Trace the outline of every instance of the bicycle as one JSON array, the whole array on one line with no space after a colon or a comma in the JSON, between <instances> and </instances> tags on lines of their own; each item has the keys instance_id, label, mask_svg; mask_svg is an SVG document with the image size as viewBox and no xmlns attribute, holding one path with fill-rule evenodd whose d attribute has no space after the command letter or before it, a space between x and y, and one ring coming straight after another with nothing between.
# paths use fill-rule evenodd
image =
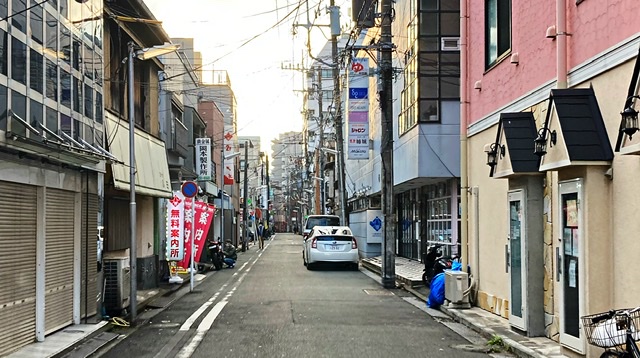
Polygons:
<instances>
[{"instance_id":1,"label":"bicycle","mask_svg":"<svg viewBox=\"0 0 640 358\"><path fill-rule=\"evenodd\" d=\"M587 340L589 344L606 349L600 357L603 358L609 357L640 358L640 350L635 342L640 340L640 307L630 309L622 309L584 316L581 319Z\"/></svg>"}]
</instances>

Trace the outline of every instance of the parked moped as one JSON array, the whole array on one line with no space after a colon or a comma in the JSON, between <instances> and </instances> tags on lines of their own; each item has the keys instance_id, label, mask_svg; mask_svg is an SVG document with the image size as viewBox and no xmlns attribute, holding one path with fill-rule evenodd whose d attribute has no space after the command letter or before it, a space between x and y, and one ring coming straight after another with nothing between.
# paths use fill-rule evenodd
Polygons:
<instances>
[{"instance_id":1,"label":"parked moped","mask_svg":"<svg viewBox=\"0 0 640 358\"><path fill-rule=\"evenodd\" d=\"M429 287L431 280L438 274L444 272L444 270L451 269L453 263L457 258L456 256L450 257L442 257L442 244L433 244L428 247L424 255L423 260L425 267L423 271L422 280L425 286Z\"/></svg>"}]
</instances>

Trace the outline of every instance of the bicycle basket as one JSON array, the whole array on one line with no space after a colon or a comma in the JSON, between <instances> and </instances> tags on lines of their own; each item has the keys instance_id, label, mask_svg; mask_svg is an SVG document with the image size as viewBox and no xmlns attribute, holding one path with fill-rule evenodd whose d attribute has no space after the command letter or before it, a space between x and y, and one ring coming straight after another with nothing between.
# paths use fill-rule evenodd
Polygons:
<instances>
[{"instance_id":1,"label":"bicycle basket","mask_svg":"<svg viewBox=\"0 0 640 358\"><path fill-rule=\"evenodd\" d=\"M626 344L626 335L627 331L625 314L624 312L630 310L616 310L614 314L607 312L589 315L581 317L583 327L587 340L589 344L604 348L612 348ZM633 339L636 341L640 340L640 311L631 313L628 321L632 334Z\"/></svg>"}]
</instances>

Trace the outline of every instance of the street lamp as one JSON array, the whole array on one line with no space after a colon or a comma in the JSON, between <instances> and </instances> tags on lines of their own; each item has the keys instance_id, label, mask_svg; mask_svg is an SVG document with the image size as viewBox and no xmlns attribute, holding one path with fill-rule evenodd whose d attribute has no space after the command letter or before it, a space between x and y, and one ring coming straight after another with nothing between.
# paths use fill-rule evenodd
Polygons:
<instances>
[{"instance_id":1,"label":"street lamp","mask_svg":"<svg viewBox=\"0 0 640 358\"><path fill-rule=\"evenodd\" d=\"M224 149L221 152L221 173L220 177L221 179L220 184L221 216L221 238L222 242L220 243L221 245L225 242L224 235L224 178L224 161L230 159L240 156L241 152L235 152L231 154L224 156Z\"/></svg>"},{"instance_id":2,"label":"street lamp","mask_svg":"<svg viewBox=\"0 0 640 358\"><path fill-rule=\"evenodd\" d=\"M167 43L149 48L137 48L132 41L128 43L128 92L129 118L129 142L130 186L130 300L131 324L134 324L137 313L137 267L136 263L137 257L136 219L135 178L136 171L135 152L135 125L134 83L134 56L141 60L146 60L178 50L180 45Z\"/></svg>"},{"instance_id":3,"label":"street lamp","mask_svg":"<svg viewBox=\"0 0 640 358\"><path fill-rule=\"evenodd\" d=\"M325 152L331 153L337 156L338 162L339 186L341 220L343 225L346 225L346 211L344 189L343 177L342 172L344 171L341 152L337 150L322 147L321 150Z\"/></svg>"}]
</instances>

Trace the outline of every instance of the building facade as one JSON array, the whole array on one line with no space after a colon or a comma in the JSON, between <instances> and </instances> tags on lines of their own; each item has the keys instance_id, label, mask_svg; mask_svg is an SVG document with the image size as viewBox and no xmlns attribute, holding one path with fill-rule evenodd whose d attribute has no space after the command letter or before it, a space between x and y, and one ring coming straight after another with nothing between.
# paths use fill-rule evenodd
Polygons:
<instances>
[{"instance_id":1,"label":"building facade","mask_svg":"<svg viewBox=\"0 0 640 358\"><path fill-rule=\"evenodd\" d=\"M638 288L624 284L637 265L634 256L638 249L634 236L637 224L634 218L637 201L632 179L638 170L636 124L621 121L621 112L636 113L634 106L638 92L638 53L640 38L634 15L639 6L633 1L600 2L596 1L548 1L534 3L507 1L461 2L463 67L461 95L462 131L466 139L468 158L462 165L468 173L468 207L462 208L468 219L468 259L477 291L477 306L508 319L513 328L530 336L545 336L559 342L567 355L597 356L602 351L587 344L580 316L637 305Z\"/></svg>"},{"instance_id":2,"label":"building facade","mask_svg":"<svg viewBox=\"0 0 640 358\"><path fill-rule=\"evenodd\" d=\"M101 217L101 199L106 160L114 157L106 151L105 124L103 109L104 78L103 71L105 52L102 35L103 23L101 16L103 9L102 0L92 0L83 2L47 2L30 6L24 1L0 1L0 110L0 239L0 271L7 282L0 290L0 317L13 323L0 330L0 356L33 342L45 340L48 335L67 326L85 321L98 312L95 300L98 289L97 230Z\"/></svg>"}]
</instances>

